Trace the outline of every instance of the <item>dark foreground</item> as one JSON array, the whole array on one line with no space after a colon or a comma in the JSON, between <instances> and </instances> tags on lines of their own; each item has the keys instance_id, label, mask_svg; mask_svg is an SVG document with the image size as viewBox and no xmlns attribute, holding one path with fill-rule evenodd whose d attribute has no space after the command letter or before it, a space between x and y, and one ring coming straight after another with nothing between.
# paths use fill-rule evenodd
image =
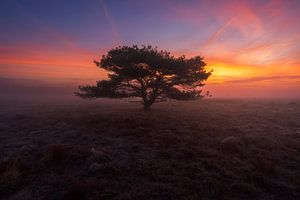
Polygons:
<instances>
[{"instance_id":1,"label":"dark foreground","mask_svg":"<svg viewBox=\"0 0 300 200\"><path fill-rule=\"evenodd\" d=\"M300 101L250 101L204 100L196 102L186 102L179 105L167 103L156 106L149 112L143 112L137 105L113 101L105 104L103 101L56 104L58 105L43 104L27 105L2 102L0 116L0 199L26 200L37 199L153 199L221 199L225 200L240 199L300 199Z\"/></svg>"}]
</instances>

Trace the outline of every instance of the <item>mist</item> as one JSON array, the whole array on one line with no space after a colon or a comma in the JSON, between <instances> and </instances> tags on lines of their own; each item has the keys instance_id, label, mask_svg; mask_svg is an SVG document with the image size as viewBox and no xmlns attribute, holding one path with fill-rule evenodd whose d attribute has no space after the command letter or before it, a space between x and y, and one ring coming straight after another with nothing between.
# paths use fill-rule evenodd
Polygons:
<instances>
[{"instance_id":1,"label":"mist","mask_svg":"<svg viewBox=\"0 0 300 200\"><path fill-rule=\"evenodd\" d=\"M2 78L0 80L0 101L13 103L24 104L29 103L33 104L44 103L55 104L59 103L63 104L74 103L83 103L83 100L75 95L74 92L78 90L78 85L84 85L84 82L76 81L57 81L53 80L51 81L30 79ZM232 84L212 84L208 83L203 89L204 92L207 91L211 92L212 97L206 99L241 99L280 100L296 100L300 98L299 89L298 85L286 87L279 85L277 89L272 86L261 87L257 87L246 85ZM106 102L109 100L107 99L103 99L99 101Z\"/></svg>"}]
</instances>

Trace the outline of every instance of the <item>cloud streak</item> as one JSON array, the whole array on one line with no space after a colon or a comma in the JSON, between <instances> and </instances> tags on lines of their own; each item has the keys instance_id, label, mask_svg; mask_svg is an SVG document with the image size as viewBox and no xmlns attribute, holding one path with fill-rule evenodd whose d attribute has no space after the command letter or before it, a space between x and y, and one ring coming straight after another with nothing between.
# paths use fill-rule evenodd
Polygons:
<instances>
[{"instance_id":1,"label":"cloud streak","mask_svg":"<svg viewBox=\"0 0 300 200\"><path fill-rule=\"evenodd\" d=\"M237 84L248 83L264 81L282 80L295 80L300 81L300 76L294 75L296 76L289 75L291 76L260 76L249 78L233 80L225 81L225 84L232 83L230 84L234 83Z\"/></svg>"}]
</instances>

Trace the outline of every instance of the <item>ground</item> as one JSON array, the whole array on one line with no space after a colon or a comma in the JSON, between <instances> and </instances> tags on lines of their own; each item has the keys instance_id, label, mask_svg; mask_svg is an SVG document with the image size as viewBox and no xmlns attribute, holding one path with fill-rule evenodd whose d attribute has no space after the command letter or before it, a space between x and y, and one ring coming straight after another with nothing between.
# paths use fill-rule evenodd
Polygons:
<instances>
[{"instance_id":1,"label":"ground","mask_svg":"<svg viewBox=\"0 0 300 200\"><path fill-rule=\"evenodd\" d=\"M155 106L149 111L143 111L140 105L119 101L98 100L94 101L66 101L57 103L29 101L25 102L1 101L0 110L0 199L22 200L37 199L193 199L214 199L300 199L300 100L234 100L206 99L206 100L183 102L166 102Z\"/></svg>"}]
</instances>

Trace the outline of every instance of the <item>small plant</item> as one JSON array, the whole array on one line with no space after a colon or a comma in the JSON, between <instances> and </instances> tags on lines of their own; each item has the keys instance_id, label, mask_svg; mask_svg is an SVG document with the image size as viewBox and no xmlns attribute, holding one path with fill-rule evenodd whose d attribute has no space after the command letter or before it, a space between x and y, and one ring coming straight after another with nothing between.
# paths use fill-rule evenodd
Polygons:
<instances>
[{"instance_id":1,"label":"small plant","mask_svg":"<svg viewBox=\"0 0 300 200\"><path fill-rule=\"evenodd\" d=\"M2 168L0 172L0 188L9 188L11 189L15 187L23 182L26 174L25 172L27 167L18 159L11 159L11 160L5 163L4 166L0 167Z\"/></svg>"},{"instance_id":2,"label":"small plant","mask_svg":"<svg viewBox=\"0 0 300 200\"><path fill-rule=\"evenodd\" d=\"M51 144L53 145L48 145L43 153L42 158L41 156L41 161L44 162L48 163L57 164L61 163L67 156L66 151L66 147L62 145L56 144Z\"/></svg>"},{"instance_id":3,"label":"small plant","mask_svg":"<svg viewBox=\"0 0 300 200\"><path fill-rule=\"evenodd\" d=\"M94 190L95 190L96 186L97 186L96 183L88 181L84 181L82 182L76 183L70 186L64 193L62 199L65 200L81 200L86 198L86 196Z\"/></svg>"},{"instance_id":4,"label":"small plant","mask_svg":"<svg viewBox=\"0 0 300 200\"><path fill-rule=\"evenodd\" d=\"M277 168L276 163L271 160L266 159L261 157L257 158L255 163L254 164L255 169L260 172L265 174L276 175L278 171Z\"/></svg>"}]
</instances>

